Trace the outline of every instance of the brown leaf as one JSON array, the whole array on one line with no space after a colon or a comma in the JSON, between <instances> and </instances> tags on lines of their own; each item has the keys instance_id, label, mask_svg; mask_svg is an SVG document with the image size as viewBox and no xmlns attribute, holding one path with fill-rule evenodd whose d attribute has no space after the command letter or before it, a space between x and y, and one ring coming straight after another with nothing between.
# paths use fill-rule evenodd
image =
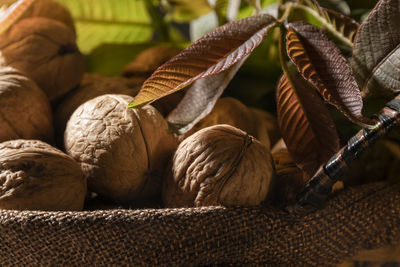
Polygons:
<instances>
[{"instance_id":1,"label":"brown leaf","mask_svg":"<svg viewBox=\"0 0 400 267\"><path fill-rule=\"evenodd\" d=\"M174 110L168 115L167 119L171 131L180 134L186 133L189 130L199 121L211 112L218 99L222 94L224 90L247 58L247 56L230 68L222 72L215 75L206 77L196 81L187 88L186 94Z\"/></svg>"},{"instance_id":2,"label":"brown leaf","mask_svg":"<svg viewBox=\"0 0 400 267\"><path fill-rule=\"evenodd\" d=\"M337 46L330 40L322 30L313 25L302 22L295 22L288 25L287 42L287 50L289 56L305 79L309 81L320 93L326 101L333 105L355 123L365 127L369 120L361 114L363 103L361 95L356 81L353 76L349 65Z\"/></svg>"},{"instance_id":3,"label":"brown leaf","mask_svg":"<svg viewBox=\"0 0 400 267\"><path fill-rule=\"evenodd\" d=\"M325 163L333 154L339 150L339 140L334 122L327 108L318 94L299 74L292 74L290 77L291 81L285 76L282 77L277 88L277 108L278 124L281 130L282 136L291 155L298 166L312 176L320 165Z\"/></svg>"},{"instance_id":4,"label":"brown leaf","mask_svg":"<svg viewBox=\"0 0 400 267\"><path fill-rule=\"evenodd\" d=\"M316 0L303 0L299 2L304 4L306 6L299 6L299 8L304 10L312 15L316 18L321 22L323 28L331 33L344 43L352 47L355 35L359 26L359 24L351 18L339 13L329 9L320 6Z\"/></svg>"},{"instance_id":5,"label":"brown leaf","mask_svg":"<svg viewBox=\"0 0 400 267\"><path fill-rule=\"evenodd\" d=\"M153 74L143 85L141 90L129 107L134 107L146 104L183 88L197 80L220 73L228 69L249 55L265 38L268 33L276 24L276 19L268 14L262 14L250 17L229 23L222 26L205 35L180 53L175 57L157 69Z\"/></svg>"},{"instance_id":6,"label":"brown leaf","mask_svg":"<svg viewBox=\"0 0 400 267\"><path fill-rule=\"evenodd\" d=\"M366 95L372 91L379 92L400 92L400 0L381 0L371 12L367 18L361 25L356 35L351 65L354 75L361 89Z\"/></svg>"}]
</instances>

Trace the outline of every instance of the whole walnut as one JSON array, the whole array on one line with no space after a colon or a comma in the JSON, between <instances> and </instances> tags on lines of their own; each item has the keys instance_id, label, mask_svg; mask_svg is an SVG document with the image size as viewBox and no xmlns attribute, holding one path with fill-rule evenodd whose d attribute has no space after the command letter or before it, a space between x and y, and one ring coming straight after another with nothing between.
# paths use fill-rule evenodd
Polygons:
<instances>
[{"instance_id":1,"label":"whole walnut","mask_svg":"<svg viewBox=\"0 0 400 267\"><path fill-rule=\"evenodd\" d=\"M50 142L53 140L53 131L51 110L49 101L43 91L39 89L35 83L23 75L12 67L0 67L0 142L13 139L38 139Z\"/></svg>"},{"instance_id":2,"label":"whole walnut","mask_svg":"<svg viewBox=\"0 0 400 267\"><path fill-rule=\"evenodd\" d=\"M57 136L62 136L60 140L63 140L63 135L66 124L73 112L82 104L91 99L104 94L123 94L132 96L136 95L140 88L140 84L132 83L132 81L123 77L107 77L97 74L92 74L86 73L84 76L82 81L78 87L69 93L59 102L55 111L55 125Z\"/></svg>"},{"instance_id":3,"label":"whole walnut","mask_svg":"<svg viewBox=\"0 0 400 267\"><path fill-rule=\"evenodd\" d=\"M64 24L58 21L41 17L32 17L23 19L15 24L6 32L0 36L0 48L3 59L3 64L9 65L17 69L35 81L38 85L47 95L51 101L55 100L76 86L82 79L84 72L84 60L76 44L75 36L71 29Z\"/></svg>"},{"instance_id":4,"label":"whole walnut","mask_svg":"<svg viewBox=\"0 0 400 267\"><path fill-rule=\"evenodd\" d=\"M139 109L128 109L127 106L134 98L126 95L113 95L109 94L97 97L84 103L72 115L67 124L64 141L64 145L67 153L80 163L82 169L88 178L88 189L118 202L125 203L136 201L143 201L149 198L159 196L161 189L161 177L164 172L165 165L170 158L177 145L176 138L167 132L168 127L166 122L156 109L149 105Z\"/></svg>"},{"instance_id":5,"label":"whole walnut","mask_svg":"<svg viewBox=\"0 0 400 267\"><path fill-rule=\"evenodd\" d=\"M0 209L35 210L48 210L52 211L67 210L82 210L86 192L86 180L78 164L69 156L55 148L43 142L36 140L25 140L19 139L0 143Z\"/></svg>"},{"instance_id":6,"label":"whole walnut","mask_svg":"<svg viewBox=\"0 0 400 267\"><path fill-rule=\"evenodd\" d=\"M75 30L73 18L69 12L64 6L57 2L53 0L35 0L29 7L22 15L18 20L30 17L45 17L50 19L57 20L67 25L75 34ZM0 17L6 16L11 13L15 7L12 5L8 7L5 5L0 11ZM21 4L17 2L16 5Z\"/></svg>"},{"instance_id":7,"label":"whole walnut","mask_svg":"<svg viewBox=\"0 0 400 267\"><path fill-rule=\"evenodd\" d=\"M269 149L253 137L241 130L232 126L223 124L208 127L200 130L184 140L178 147L173 158L171 173L167 177L163 187L163 202L166 207L182 207L223 205L228 206L249 206L258 205L266 199L274 173L271 155Z\"/></svg>"},{"instance_id":8,"label":"whole walnut","mask_svg":"<svg viewBox=\"0 0 400 267\"><path fill-rule=\"evenodd\" d=\"M219 98L211 112L201 120L189 131L181 138L185 138L201 129L214 125L221 124L227 124L243 130L256 138L269 148L270 144L269 131L271 127L269 125L276 124L276 121L272 115L270 115L263 111L256 109L250 109L237 99L231 97ZM267 121L271 119L271 122ZM277 125L275 129L278 129Z\"/></svg>"}]
</instances>

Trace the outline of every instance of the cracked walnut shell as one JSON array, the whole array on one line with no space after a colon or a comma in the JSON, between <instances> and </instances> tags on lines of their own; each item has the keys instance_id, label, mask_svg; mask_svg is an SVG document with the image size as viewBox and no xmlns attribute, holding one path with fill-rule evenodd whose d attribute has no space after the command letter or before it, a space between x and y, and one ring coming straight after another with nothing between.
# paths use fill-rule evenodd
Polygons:
<instances>
[{"instance_id":1,"label":"cracked walnut shell","mask_svg":"<svg viewBox=\"0 0 400 267\"><path fill-rule=\"evenodd\" d=\"M35 83L16 70L10 67L0 67L0 142L18 138L29 139L38 139L49 142L53 141L53 131L51 109L49 101L43 91L39 89Z\"/></svg>"},{"instance_id":2,"label":"cracked walnut shell","mask_svg":"<svg viewBox=\"0 0 400 267\"><path fill-rule=\"evenodd\" d=\"M205 128L188 137L180 144L173 158L171 174L167 176L163 189L163 199L165 207L182 207L223 205L224 206L252 206L261 204L266 198L274 174L271 155L269 149L253 137L241 130L232 126L223 124Z\"/></svg>"},{"instance_id":3,"label":"cracked walnut shell","mask_svg":"<svg viewBox=\"0 0 400 267\"><path fill-rule=\"evenodd\" d=\"M49 211L70 210L82 210L86 192L86 180L78 164L69 156L55 148L43 142L36 140L25 140L19 139L0 143L0 209L33 210L45 210Z\"/></svg>"},{"instance_id":4,"label":"cracked walnut shell","mask_svg":"<svg viewBox=\"0 0 400 267\"><path fill-rule=\"evenodd\" d=\"M134 98L126 95L113 95L109 94L97 97L81 105L72 115L67 125L64 137L64 145L67 152L80 163L82 168L88 179L88 189L118 202L127 203L134 201L140 201L158 196L161 190L161 177L164 172L164 167L177 145L175 137L167 132L168 127L166 122L154 107L148 105L139 109L128 109L127 106Z\"/></svg>"},{"instance_id":5,"label":"cracked walnut shell","mask_svg":"<svg viewBox=\"0 0 400 267\"><path fill-rule=\"evenodd\" d=\"M6 32L0 36L0 48L4 62L2 64L9 65L17 69L36 82L39 87L45 92L51 101L55 100L76 86L82 79L84 72L84 61L75 41L75 36L71 29L63 23L58 21L42 17L32 17L23 19L15 24Z\"/></svg>"}]
</instances>

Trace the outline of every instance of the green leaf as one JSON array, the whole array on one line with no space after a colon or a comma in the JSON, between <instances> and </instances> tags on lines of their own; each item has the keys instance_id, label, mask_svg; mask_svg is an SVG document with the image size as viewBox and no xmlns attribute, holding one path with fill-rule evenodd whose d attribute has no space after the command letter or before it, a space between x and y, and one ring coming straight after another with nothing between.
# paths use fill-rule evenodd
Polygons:
<instances>
[{"instance_id":1,"label":"green leaf","mask_svg":"<svg viewBox=\"0 0 400 267\"><path fill-rule=\"evenodd\" d=\"M195 0L197 1L189 0L167 0L169 5L172 10L172 20L180 23L189 22L194 19L198 18L212 11L213 11L213 7L208 3L208 0Z\"/></svg>"},{"instance_id":2,"label":"green leaf","mask_svg":"<svg viewBox=\"0 0 400 267\"><path fill-rule=\"evenodd\" d=\"M354 37L359 25L356 21L346 16L328 9L321 7L316 0L301 0L300 4L296 4L295 7L297 10L301 10L309 14L319 22L321 23L321 27L331 33L332 35L345 44L351 47L353 46Z\"/></svg>"},{"instance_id":3,"label":"green leaf","mask_svg":"<svg viewBox=\"0 0 400 267\"><path fill-rule=\"evenodd\" d=\"M216 14L218 18L219 24L220 25L222 25L226 23L227 21L227 11L229 3L229 0L216 0L214 8Z\"/></svg>"},{"instance_id":4,"label":"green leaf","mask_svg":"<svg viewBox=\"0 0 400 267\"><path fill-rule=\"evenodd\" d=\"M125 66L133 60L143 50L156 45L158 45L161 43L146 42L148 43L134 44L103 44L99 46L92 50L90 54L85 55L86 67L86 71L92 73L96 73L101 74L107 76L120 76L123 68Z\"/></svg>"},{"instance_id":5,"label":"green leaf","mask_svg":"<svg viewBox=\"0 0 400 267\"><path fill-rule=\"evenodd\" d=\"M262 9L261 13L267 13L275 16L275 10L277 7L278 0L262 0L260 1L261 9ZM238 18L244 18L250 16L254 14L254 6L246 4L247 5L242 4L242 6L241 6L238 14Z\"/></svg>"},{"instance_id":6,"label":"green leaf","mask_svg":"<svg viewBox=\"0 0 400 267\"><path fill-rule=\"evenodd\" d=\"M322 30L313 25L303 22L295 22L288 25L287 42L287 50L289 56L305 79L309 81L319 91L323 98L347 116L350 120L359 125L364 127L368 127L369 120L362 115L362 111L363 103L360 91L345 57L341 53L339 49L326 35Z\"/></svg>"},{"instance_id":7,"label":"green leaf","mask_svg":"<svg viewBox=\"0 0 400 267\"><path fill-rule=\"evenodd\" d=\"M397 0L381 0L371 12L367 18L361 25L357 33L353 50L353 54L351 62L352 70L361 89L365 94L376 93L400 92L400 2Z\"/></svg>"},{"instance_id":8,"label":"green leaf","mask_svg":"<svg viewBox=\"0 0 400 267\"><path fill-rule=\"evenodd\" d=\"M157 69L153 74L143 85L140 92L129 106L134 107L140 106L154 101L181 89L200 79L215 75L228 69L249 55L265 38L269 32L276 24L276 19L269 15L265 14L247 18L226 24L205 35L168 62Z\"/></svg>"},{"instance_id":9,"label":"green leaf","mask_svg":"<svg viewBox=\"0 0 400 267\"><path fill-rule=\"evenodd\" d=\"M261 10L261 1L259 0L247 0L247 1L257 12Z\"/></svg>"},{"instance_id":10,"label":"green leaf","mask_svg":"<svg viewBox=\"0 0 400 267\"><path fill-rule=\"evenodd\" d=\"M116 1L110 0L57 0L69 9L76 24L78 40L77 41L82 52L87 53L102 43L115 43L122 44L146 42L151 39L153 32L153 28L150 16L148 14L144 1L140 0L120 0Z\"/></svg>"},{"instance_id":11,"label":"green leaf","mask_svg":"<svg viewBox=\"0 0 400 267\"><path fill-rule=\"evenodd\" d=\"M328 9L336 11L341 13L345 15L350 15L350 8L346 1L344 0L318 0L319 4L324 7Z\"/></svg>"}]
</instances>

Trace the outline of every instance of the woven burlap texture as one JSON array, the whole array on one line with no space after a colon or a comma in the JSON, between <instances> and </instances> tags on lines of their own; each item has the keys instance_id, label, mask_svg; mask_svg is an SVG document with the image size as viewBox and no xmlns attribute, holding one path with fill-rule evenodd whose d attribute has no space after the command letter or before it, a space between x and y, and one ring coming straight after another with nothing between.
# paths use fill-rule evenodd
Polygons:
<instances>
[{"instance_id":1,"label":"woven burlap texture","mask_svg":"<svg viewBox=\"0 0 400 267\"><path fill-rule=\"evenodd\" d=\"M179 266L255 264L278 266L291 266L310 265L327 266L339 263L361 250L379 247L400 240L400 186L379 183L347 189L329 201L325 208L314 213L302 216L291 214L267 207L247 208L226 208L220 207L169 209L126 210L122 209L100 211L68 212L0 211L0 266L85 266L89 265L142 266Z\"/></svg>"}]
</instances>

